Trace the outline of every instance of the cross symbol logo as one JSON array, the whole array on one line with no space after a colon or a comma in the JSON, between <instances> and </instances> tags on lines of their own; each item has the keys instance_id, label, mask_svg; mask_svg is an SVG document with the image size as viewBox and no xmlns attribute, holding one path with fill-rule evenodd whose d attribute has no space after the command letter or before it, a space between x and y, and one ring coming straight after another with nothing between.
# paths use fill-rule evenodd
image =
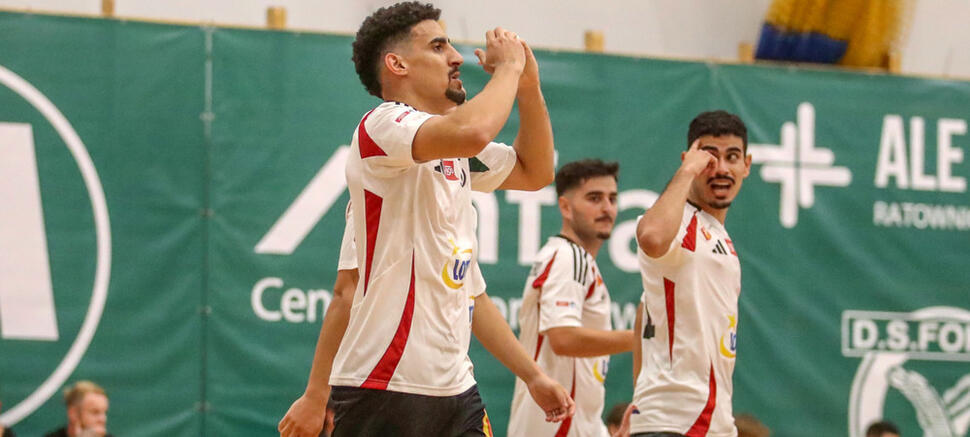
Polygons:
<instances>
[{"instance_id":1,"label":"cross symbol logo","mask_svg":"<svg viewBox=\"0 0 970 437\"><path fill-rule=\"evenodd\" d=\"M833 167L835 157L830 149L815 147L815 112L812 103L804 102L797 107L797 123L789 121L782 124L780 144L748 144L753 164L761 164L760 175L765 182L777 183L781 185L780 207L779 216L781 224L786 228L793 228L798 222L798 208L811 208L815 202L814 189L816 185L839 187L849 186L851 179L851 172L847 167Z\"/></svg>"}]
</instances>

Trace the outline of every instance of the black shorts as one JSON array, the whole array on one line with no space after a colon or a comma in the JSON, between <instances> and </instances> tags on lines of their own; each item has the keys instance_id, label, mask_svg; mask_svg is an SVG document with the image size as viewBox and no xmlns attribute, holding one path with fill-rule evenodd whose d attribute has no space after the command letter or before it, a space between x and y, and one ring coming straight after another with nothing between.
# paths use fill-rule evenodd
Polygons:
<instances>
[{"instance_id":1,"label":"black shorts","mask_svg":"<svg viewBox=\"0 0 970 437\"><path fill-rule=\"evenodd\" d=\"M491 426L482 400L476 386L456 396L440 397L361 388L336 386L332 388L330 404L334 410L335 426L332 437L382 437L386 436L417 437L493 437Z\"/></svg>"}]
</instances>

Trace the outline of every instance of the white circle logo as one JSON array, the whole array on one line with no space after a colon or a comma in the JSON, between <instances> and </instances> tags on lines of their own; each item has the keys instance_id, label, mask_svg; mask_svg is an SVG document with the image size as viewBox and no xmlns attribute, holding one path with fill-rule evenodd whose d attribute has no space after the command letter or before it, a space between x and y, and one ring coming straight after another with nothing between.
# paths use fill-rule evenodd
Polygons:
<instances>
[{"instance_id":1,"label":"white circle logo","mask_svg":"<svg viewBox=\"0 0 970 437\"><path fill-rule=\"evenodd\" d=\"M79 333L62 360L51 375L31 394L0 416L0 422L10 424L18 422L36 410L56 392L72 373L85 353L96 331L102 315L108 291L111 261L111 241L109 217L104 193L99 177L86 148L76 132L68 121L49 99L24 79L0 65L0 82L23 98L39 111L54 128L64 142L78 166L90 198L94 219L96 238L96 266L91 299Z\"/></svg>"}]
</instances>

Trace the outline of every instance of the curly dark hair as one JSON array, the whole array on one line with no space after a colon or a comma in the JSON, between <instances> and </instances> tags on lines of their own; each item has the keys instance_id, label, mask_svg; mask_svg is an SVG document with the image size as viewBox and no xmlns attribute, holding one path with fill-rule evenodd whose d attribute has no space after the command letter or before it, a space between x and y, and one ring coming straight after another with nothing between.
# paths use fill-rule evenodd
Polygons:
<instances>
[{"instance_id":1,"label":"curly dark hair","mask_svg":"<svg viewBox=\"0 0 970 437\"><path fill-rule=\"evenodd\" d=\"M721 110L700 113L691 121L688 132L687 140L687 149L699 137L707 135L715 136L730 135L734 135L742 139L745 153L746 151L748 142L746 126L738 116Z\"/></svg>"},{"instance_id":2,"label":"curly dark hair","mask_svg":"<svg viewBox=\"0 0 970 437\"><path fill-rule=\"evenodd\" d=\"M352 45L353 51L352 58L357 73L361 81L369 93L382 99L382 92L379 76L379 66L382 55L387 48L400 41L406 37L414 25L426 20L438 20L442 11L429 4L425 4L415 1L398 3L391 6L381 8L365 19L357 32L355 40Z\"/></svg>"},{"instance_id":3,"label":"curly dark hair","mask_svg":"<svg viewBox=\"0 0 970 437\"><path fill-rule=\"evenodd\" d=\"M557 172L554 180L556 188L557 196L562 196L566 191L579 186L591 178L603 176L612 176L614 180L618 180L619 165L617 162L604 162L598 159L584 159L564 164Z\"/></svg>"}]
</instances>

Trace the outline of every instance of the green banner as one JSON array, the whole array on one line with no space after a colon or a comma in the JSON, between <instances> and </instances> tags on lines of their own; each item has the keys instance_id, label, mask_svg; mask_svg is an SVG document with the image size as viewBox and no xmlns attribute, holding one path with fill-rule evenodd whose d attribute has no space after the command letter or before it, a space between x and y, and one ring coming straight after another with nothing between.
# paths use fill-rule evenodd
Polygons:
<instances>
[{"instance_id":1,"label":"green banner","mask_svg":"<svg viewBox=\"0 0 970 437\"><path fill-rule=\"evenodd\" d=\"M111 399L108 428L116 435L274 435L276 424L305 385L321 319L330 300L347 198L343 170L350 137L361 116L380 102L365 93L350 63L350 37L0 13L0 394L0 420L24 435L38 435L64 424L61 387L82 378L105 386ZM597 259L614 300L614 326L631 327L641 289L635 250L635 218L654 201L679 164L689 122L698 112L719 107L739 114L748 125L754 166L726 221L743 269L734 409L754 414L781 436L860 435L867 424L884 416L900 424L904 435L964 436L970 423L970 200L967 193L970 104L970 83L782 67L725 65L538 51L560 163L591 156L621 162L617 229ZM490 295L515 329L530 258L561 225L552 187L536 192L478 194L480 256ZM492 423L504 435L515 379L474 340L470 353ZM607 407L632 396L630 353L614 357L607 383ZM462 46L464 83L473 94L489 79L474 63L473 47ZM518 125L515 113L498 140L510 143Z\"/></svg>"}]
</instances>

